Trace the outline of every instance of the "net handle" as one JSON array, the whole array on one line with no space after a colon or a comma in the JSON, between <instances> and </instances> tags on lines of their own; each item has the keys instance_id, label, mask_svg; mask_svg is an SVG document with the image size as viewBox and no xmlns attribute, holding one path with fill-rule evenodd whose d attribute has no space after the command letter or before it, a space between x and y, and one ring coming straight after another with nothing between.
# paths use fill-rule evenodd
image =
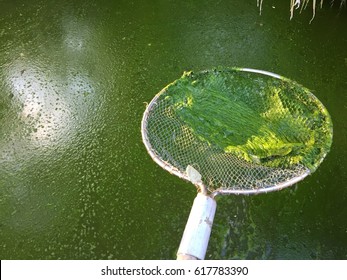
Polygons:
<instances>
[{"instance_id":1,"label":"net handle","mask_svg":"<svg viewBox=\"0 0 347 280\"><path fill-rule=\"evenodd\" d=\"M181 241L177 254L177 260L203 260L205 257L211 232L214 218L216 210L216 201L211 197L199 192L194 201Z\"/></svg>"}]
</instances>

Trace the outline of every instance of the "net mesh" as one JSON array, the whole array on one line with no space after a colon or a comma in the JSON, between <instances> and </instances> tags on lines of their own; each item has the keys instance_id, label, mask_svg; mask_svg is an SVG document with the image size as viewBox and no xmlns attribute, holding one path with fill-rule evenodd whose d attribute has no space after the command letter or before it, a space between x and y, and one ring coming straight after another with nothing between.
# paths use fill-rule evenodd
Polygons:
<instances>
[{"instance_id":1,"label":"net mesh","mask_svg":"<svg viewBox=\"0 0 347 280\"><path fill-rule=\"evenodd\" d=\"M187 73L161 91L154 99L145 113L143 130L146 137L145 143L151 154L161 162L183 174L189 165L194 167L202 175L202 181L210 191L237 191L266 189L314 171L322 161L330 147L332 139L332 126L330 118L324 106L306 89L291 81L233 69L225 69L196 73Z\"/></svg>"}]
</instances>

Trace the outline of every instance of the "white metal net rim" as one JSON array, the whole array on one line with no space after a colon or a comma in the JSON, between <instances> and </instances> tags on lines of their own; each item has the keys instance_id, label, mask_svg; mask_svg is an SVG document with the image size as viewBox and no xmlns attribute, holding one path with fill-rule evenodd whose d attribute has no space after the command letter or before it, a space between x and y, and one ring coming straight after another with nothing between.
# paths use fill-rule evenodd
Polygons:
<instances>
[{"instance_id":1,"label":"white metal net rim","mask_svg":"<svg viewBox=\"0 0 347 280\"><path fill-rule=\"evenodd\" d=\"M150 112L153 106L156 106L158 99L161 95L167 88L163 88L151 101L148 105L143 115L141 125L141 129L142 139L149 154L154 161L160 166L171 174L175 175L187 181L190 181L190 179L186 173L180 170L166 161L161 158L155 151L152 147L147 135L147 120ZM212 191L211 196L221 195L236 194L250 195L270 192L280 190L284 188L288 187L302 180L306 177L311 173L309 169L305 167L305 171L292 178L283 181L275 184L264 187L251 189L228 189L218 188ZM273 77L279 79L286 79L286 78L277 74L270 72L256 69L246 68L239 68L236 70L247 72L257 73ZM209 186L201 185L196 187L201 187L205 188ZM323 162L325 155L321 160Z\"/></svg>"}]
</instances>

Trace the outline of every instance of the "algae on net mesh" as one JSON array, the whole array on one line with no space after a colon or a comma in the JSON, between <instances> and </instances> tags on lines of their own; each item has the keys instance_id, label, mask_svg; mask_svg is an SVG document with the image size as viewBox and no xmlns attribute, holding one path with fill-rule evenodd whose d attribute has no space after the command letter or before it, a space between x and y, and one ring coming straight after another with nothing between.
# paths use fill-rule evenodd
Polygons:
<instances>
[{"instance_id":1,"label":"algae on net mesh","mask_svg":"<svg viewBox=\"0 0 347 280\"><path fill-rule=\"evenodd\" d=\"M270 167L289 168L294 165L302 164L312 171L316 169L322 156L330 146L329 137L323 135L330 132L329 128L319 127L325 120L316 104L310 100L308 90L293 82L283 79L276 79L272 77L230 69L222 71L216 70L197 73L187 72L180 78L166 88L165 99L170 99L171 105L177 117L184 123L189 126L192 132L202 141L206 142L250 163L259 164Z\"/></svg>"}]
</instances>

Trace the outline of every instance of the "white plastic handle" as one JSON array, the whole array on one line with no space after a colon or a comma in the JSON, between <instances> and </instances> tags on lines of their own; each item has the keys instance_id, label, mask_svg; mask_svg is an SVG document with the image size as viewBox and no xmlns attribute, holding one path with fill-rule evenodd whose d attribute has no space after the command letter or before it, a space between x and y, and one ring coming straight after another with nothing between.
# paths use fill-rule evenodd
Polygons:
<instances>
[{"instance_id":1,"label":"white plastic handle","mask_svg":"<svg viewBox=\"0 0 347 280\"><path fill-rule=\"evenodd\" d=\"M216 210L216 201L212 198L203 194L199 193L195 199L187 222L180 245L178 250L177 257L178 260L188 260L186 259L197 260L195 259L204 260L209 240Z\"/></svg>"}]
</instances>

